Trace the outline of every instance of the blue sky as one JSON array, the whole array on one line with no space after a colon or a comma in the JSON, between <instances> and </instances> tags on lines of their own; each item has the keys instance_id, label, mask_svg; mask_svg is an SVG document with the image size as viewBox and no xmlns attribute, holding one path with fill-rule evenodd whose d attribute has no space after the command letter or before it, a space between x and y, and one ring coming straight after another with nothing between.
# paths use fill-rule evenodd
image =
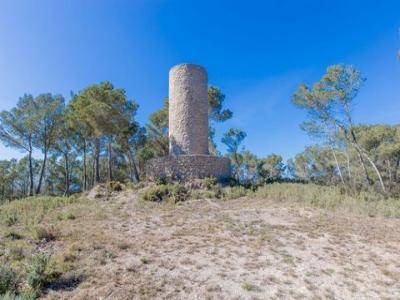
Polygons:
<instances>
[{"instance_id":1,"label":"blue sky","mask_svg":"<svg viewBox=\"0 0 400 300\"><path fill-rule=\"evenodd\" d=\"M204 1L145 0L141 1L61 0L1 0L0 5L0 110L12 108L23 93L39 94L45 92L62 93L68 101L70 91L79 91L89 84L110 80L115 86L125 88L130 99L135 99L140 105L137 118L144 125L150 113L161 106L163 98L168 94L168 69L175 64L184 62L199 63L208 69L210 83L221 88L226 95L226 106L234 112L234 118L217 127L218 139L228 127L238 127L248 132L244 146L261 157L273 152L282 154L286 159L301 151L311 140L297 127L306 115L291 105L290 96L301 82L311 83L319 78L329 64L342 63L354 64L368 79L358 98L354 113L356 122L393 124L399 122L400 108L400 62L396 57L400 44L400 1L343 1L287 1ZM0 146L0 159L22 156L17 151Z\"/></svg>"}]
</instances>

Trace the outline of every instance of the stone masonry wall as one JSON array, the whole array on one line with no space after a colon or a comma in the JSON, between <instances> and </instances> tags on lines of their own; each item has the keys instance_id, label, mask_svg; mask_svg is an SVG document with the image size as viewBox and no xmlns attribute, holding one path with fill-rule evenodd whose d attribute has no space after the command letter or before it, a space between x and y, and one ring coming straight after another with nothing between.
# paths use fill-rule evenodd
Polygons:
<instances>
[{"instance_id":1,"label":"stone masonry wall","mask_svg":"<svg viewBox=\"0 0 400 300\"><path fill-rule=\"evenodd\" d=\"M211 176L216 178L221 181L229 178L231 173L229 158L204 155L182 155L177 157L171 156L152 159L146 165L146 174L149 179L154 179L158 177L171 177L181 179L202 178Z\"/></svg>"}]
</instances>

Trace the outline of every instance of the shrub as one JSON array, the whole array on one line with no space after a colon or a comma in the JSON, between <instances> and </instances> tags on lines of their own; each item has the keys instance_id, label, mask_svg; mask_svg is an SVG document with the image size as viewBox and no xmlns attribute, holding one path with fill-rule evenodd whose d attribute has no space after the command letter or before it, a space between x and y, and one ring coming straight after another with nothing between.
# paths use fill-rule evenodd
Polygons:
<instances>
[{"instance_id":1,"label":"shrub","mask_svg":"<svg viewBox=\"0 0 400 300\"><path fill-rule=\"evenodd\" d=\"M58 231L53 227L47 227L39 225L35 225L37 226L32 226L30 230L31 234L31 237L35 240L42 241L40 240L51 241L56 239L58 235Z\"/></svg>"},{"instance_id":2,"label":"shrub","mask_svg":"<svg viewBox=\"0 0 400 300\"><path fill-rule=\"evenodd\" d=\"M166 185L169 181L167 177L165 176L158 176L160 177L156 177L154 180L157 185Z\"/></svg>"},{"instance_id":3,"label":"shrub","mask_svg":"<svg viewBox=\"0 0 400 300\"><path fill-rule=\"evenodd\" d=\"M168 189L167 185L154 185L156 186L149 187L142 195L142 199L146 201L156 202L160 202L164 200L168 197Z\"/></svg>"},{"instance_id":4,"label":"shrub","mask_svg":"<svg viewBox=\"0 0 400 300\"><path fill-rule=\"evenodd\" d=\"M217 178L213 177L207 177L203 179L203 184L206 189L211 190L213 187L217 185L217 182L218 184Z\"/></svg>"},{"instance_id":5,"label":"shrub","mask_svg":"<svg viewBox=\"0 0 400 300\"><path fill-rule=\"evenodd\" d=\"M146 257L141 257L140 260L143 264L149 264L150 263L150 259L149 259Z\"/></svg>"},{"instance_id":6,"label":"shrub","mask_svg":"<svg viewBox=\"0 0 400 300\"><path fill-rule=\"evenodd\" d=\"M185 201L189 198L190 194L187 188L180 184L176 183L177 184L155 185L147 189L142 195L142 199L146 201L159 202L169 200L169 199L176 203L177 202Z\"/></svg>"},{"instance_id":7,"label":"shrub","mask_svg":"<svg viewBox=\"0 0 400 300\"><path fill-rule=\"evenodd\" d=\"M47 282L48 276L46 272L47 267L50 260L50 256L44 253L40 253L33 256L33 257L31 262L28 268L27 277L27 281L30 287L31 287L35 290L39 291L43 289L44 286Z\"/></svg>"},{"instance_id":8,"label":"shrub","mask_svg":"<svg viewBox=\"0 0 400 300\"><path fill-rule=\"evenodd\" d=\"M252 284L248 282L243 282L241 285L242 289L246 290L247 291L251 291L255 289L255 286Z\"/></svg>"},{"instance_id":9,"label":"shrub","mask_svg":"<svg viewBox=\"0 0 400 300\"><path fill-rule=\"evenodd\" d=\"M107 190L110 192L118 192L123 190L123 185L118 181L111 181L107 183Z\"/></svg>"},{"instance_id":10,"label":"shrub","mask_svg":"<svg viewBox=\"0 0 400 300\"><path fill-rule=\"evenodd\" d=\"M15 294L18 293L18 289L20 282L20 278L18 274L14 271L7 265L3 265L5 266L0 266L0 294L13 293Z\"/></svg>"}]
</instances>

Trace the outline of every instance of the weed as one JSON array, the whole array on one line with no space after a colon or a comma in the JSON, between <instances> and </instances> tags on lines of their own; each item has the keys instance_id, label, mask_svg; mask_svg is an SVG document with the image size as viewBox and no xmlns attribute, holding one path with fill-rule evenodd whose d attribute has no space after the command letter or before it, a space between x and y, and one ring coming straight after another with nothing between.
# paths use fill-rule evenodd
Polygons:
<instances>
[{"instance_id":1,"label":"weed","mask_svg":"<svg viewBox=\"0 0 400 300\"><path fill-rule=\"evenodd\" d=\"M107 250L104 250L103 253L103 257L107 259L113 259L117 257L117 255L111 251Z\"/></svg>"},{"instance_id":2,"label":"weed","mask_svg":"<svg viewBox=\"0 0 400 300\"><path fill-rule=\"evenodd\" d=\"M247 291L251 291L255 289L256 288L255 285L252 284L248 282L244 282L241 284L241 288Z\"/></svg>"},{"instance_id":3,"label":"weed","mask_svg":"<svg viewBox=\"0 0 400 300\"><path fill-rule=\"evenodd\" d=\"M143 264L149 264L150 262L150 260L146 257L141 257L140 260Z\"/></svg>"}]
</instances>

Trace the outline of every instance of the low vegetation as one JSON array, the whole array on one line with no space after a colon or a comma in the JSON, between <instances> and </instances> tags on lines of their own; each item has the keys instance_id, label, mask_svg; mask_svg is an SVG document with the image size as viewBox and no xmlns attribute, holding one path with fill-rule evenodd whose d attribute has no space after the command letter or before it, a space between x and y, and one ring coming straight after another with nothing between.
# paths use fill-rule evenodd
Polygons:
<instances>
[{"instance_id":1,"label":"low vegetation","mask_svg":"<svg viewBox=\"0 0 400 300\"><path fill-rule=\"evenodd\" d=\"M0 206L0 295L5 299L30 299L65 294L71 296L76 289L83 298L92 298L101 295L100 282L108 277L106 269L124 262L122 269L136 277L135 282L144 289L134 293L144 299L154 297L168 286L180 285L182 279L176 278L171 282L167 280L164 287L158 287L159 291L150 289L150 281L144 286L145 279L154 276L146 272L152 268L175 268L183 272L179 264L187 268L195 268L193 272L202 272L203 265L197 265L191 246L200 234L203 238L202 246L208 249L205 255L219 261L222 249L230 249L230 242L221 248L215 246L221 238L218 233L230 236L242 244L230 254L236 257L241 248L253 245L253 241L269 241L278 245L270 251L278 251L280 243L273 234L279 228L279 238L285 238L291 230L262 223L274 219L274 207L279 207L280 214L286 214L294 207L293 211L310 210L321 216L337 213L341 215L375 219L370 217L400 218L400 201L379 194L362 192L350 194L344 188L298 183L278 183L258 185L246 184L219 185L213 177L198 181L180 183L169 180L136 185L122 185L122 190L112 188L108 185L100 185L90 193L66 197L34 197L7 202ZM245 268L252 276L238 279L237 288L243 293L254 295L263 292L264 283L255 277L250 256ZM281 248L282 262L294 268L300 263L299 258ZM219 285L209 285L204 292L219 295L225 290ZM160 249L174 253L171 259L180 261L174 267L165 261L170 254L157 254ZM189 254L179 253L179 247L168 250L172 245L164 243L171 239L177 239L176 243ZM199 218L194 212L202 213L201 220L191 223L189 218ZM339 272L327 265L331 278ZM278 222L285 224L285 219L295 217L281 215ZM256 219L263 216L265 210L273 214L265 219ZM383 273L396 277L392 270L385 269ZM280 280L264 279L270 285ZM290 282L297 279L283 279L281 283ZM184 235L190 242L179 241ZM133 237L128 237L132 229L136 232ZM176 288L177 296L182 288ZM311 231L303 234L316 235ZM147 248L154 243L155 248ZM120 186L117 182L111 186ZM157 282L163 279L152 279Z\"/></svg>"},{"instance_id":2,"label":"low vegetation","mask_svg":"<svg viewBox=\"0 0 400 300\"><path fill-rule=\"evenodd\" d=\"M61 254L50 255L46 247L57 240L65 240L65 237L61 236L61 231L66 222L70 222L76 218L69 209L73 208L77 209L88 201L82 196L75 195L68 197L33 197L6 202L0 206L0 299L34 299L42 295L48 286L57 282L60 278L71 270L72 266L66 262Z\"/></svg>"},{"instance_id":3,"label":"low vegetation","mask_svg":"<svg viewBox=\"0 0 400 300\"><path fill-rule=\"evenodd\" d=\"M331 210L338 210L370 216L378 216L400 218L400 200L396 198L386 197L378 193L361 191L356 193L350 194L340 187L298 183L276 183L257 186L251 185L244 185L222 186L218 184L212 179L206 178L197 187L188 189L181 183L155 184L145 189L141 196L143 200L156 202L169 201L177 202L189 199L223 199L227 200L245 197L254 197L281 202L296 203Z\"/></svg>"}]
</instances>

